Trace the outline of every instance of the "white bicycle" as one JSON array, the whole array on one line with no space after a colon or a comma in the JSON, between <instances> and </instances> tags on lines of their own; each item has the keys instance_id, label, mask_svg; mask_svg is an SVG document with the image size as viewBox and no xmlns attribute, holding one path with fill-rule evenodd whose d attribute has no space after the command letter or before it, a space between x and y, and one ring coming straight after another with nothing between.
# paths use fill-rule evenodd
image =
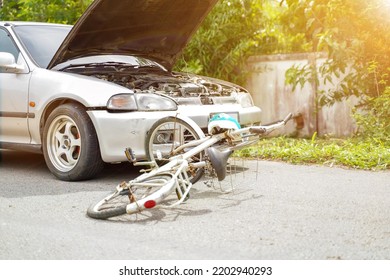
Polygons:
<instances>
[{"instance_id":1,"label":"white bicycle","mask_svg":"<svg viewBox=\"0 0 390 280\"><path fill-rule=\"evenodd\" d=\"M176 192L176 201L164 207L173 207L178 205L189 198L189 193L193 184L201 178L205 170L215 173L220 182L225 178L227 161L233 151L254 144L263 136L284 126L292 117L291 112L284 119L271 124L241 128L237 121L225 114L218 114L209 121L209 135L205 136L200 128L195 123L178 117L166 117L156 122L149 131L146 140L146 152L149 160L145 162L137 162L130 148L125 151L127 158L136 165L146 165L151 167L146 170L141 170L145 173L130 181L121 183L117 186L115 191L89 207L87 211L88 216L98 219L105 219L125 214L138 213L146 209L151 209L162 203L167 197Z\"/></svg>"}]
</instances>

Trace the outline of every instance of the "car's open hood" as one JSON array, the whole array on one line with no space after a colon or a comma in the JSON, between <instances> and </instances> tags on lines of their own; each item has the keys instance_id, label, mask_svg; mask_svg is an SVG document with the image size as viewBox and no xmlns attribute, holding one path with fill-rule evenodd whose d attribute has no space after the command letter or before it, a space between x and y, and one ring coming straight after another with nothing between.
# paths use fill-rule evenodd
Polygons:
<instances>
[{"instance_id":1,"label":"car's open hood","mask_svg":"<svg viewBox=\"0 0 390 280\"><path fill-rule=\"evenodd\" d=\"M179 55L204 18L218 0L95 0L77 22L64 41L48 66L49 68L74 58L99 54L124 54L137 55L155 60L170 70Z\"/></svg>"}]
</instances>

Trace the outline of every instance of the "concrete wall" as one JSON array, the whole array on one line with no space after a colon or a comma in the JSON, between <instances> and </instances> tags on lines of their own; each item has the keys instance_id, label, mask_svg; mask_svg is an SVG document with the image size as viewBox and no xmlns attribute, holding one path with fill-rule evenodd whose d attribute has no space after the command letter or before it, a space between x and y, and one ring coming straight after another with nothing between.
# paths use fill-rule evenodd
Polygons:
<instances>
[{"instance_id":1,"label":"concrete wall","mask_svg":"<svg viewBox=\"0 0 390 280\"><path fill-rule=\"evenodd\" d=\"M309 63L315 63L318 67L325 59L323 55L319 54L305 53L307 54L300 54L276 55L251 57L248 62L248 66L251 72L246 87L252 94L253 99L256 105L262 109L262 122L267 123L281 118L289 112L302 116L303 123L298 119L290 123L282 133L293 134L298 134L298 136L312 136L315 131L320 135L331 135L337 137L344 137L352 135L356 129L355 124L351 115L351 109L357 100L353 98L343 102L337 103L330 107L316 108L317 92L333 85L329 84L325 85L306 84L302 89L299 85L293 93L292 86L285 85L285 72L294 65L305 65Z\"/></svg>"}]
</instances>

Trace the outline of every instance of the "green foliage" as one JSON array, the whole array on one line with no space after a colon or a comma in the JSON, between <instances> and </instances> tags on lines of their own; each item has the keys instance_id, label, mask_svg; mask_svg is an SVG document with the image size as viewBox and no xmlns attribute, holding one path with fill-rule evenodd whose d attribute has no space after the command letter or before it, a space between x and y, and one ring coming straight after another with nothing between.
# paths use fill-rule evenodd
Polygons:
<instances>
[{"instance_id":1,"label":"green foliage","mask_svg":"<svg viewBox=\"0 0 390 280\"><path fill-rule=\"evenodd\" d=\"M390 87L387 87L382 95L375 97L370 97L365 100L366 104L365 105L366 110L360 111L357 109L354 110L354 117L357 123L362 130L361 134L375 142L387 142L390 146Z\"/></svg>"},{"instance_id":2,"label":"green foliage","mask_svg":"<svg viewBox=\"0 0 390 280\"><path fill-rule=\"evenodd\" d=\"M360 98L359 110L355 110L354 116L361 129L360 134L373 139L389 140L389 93L390 57L390 21L388 15L390 11L390 3L382 0L289 0L285 3L289 8L286 15L297 10L302 19L298 19L306 22L306 40L312 44L312 51L327 53L328 59L317 68L312 65L300 66L293 66L286 74L286 80L295 89L298 85L303 86L306 82L320 84L332 83L334 85L326 91L318 91L319 98L318 104L322 106L334 103L350 96L356 96Z\"/></svg>"},{"instance_id":3,"label":"green foliage","mask_svg":"<svg viewBox=\"0 0 390 280\"><path fill-rule=\"evenodd\" d=\"M269 54L279 52L289 52L302 50L302 33L287 34L282 32L282 26L276 22L280 21L281 12L287 8L279 5L279 1L266 0L220 0L205 20L185 50L175 69L182 71L186 71L201 74L235 82L239 84L245 84L247 71L246 62L249 56L256 54Z\"/></svg>"},{"instance_id":4,"label":"green foliage","mask_svg":"<svg viewBox=\"0 0 390 280\"><path fill-rule=\"evenodd\" d=\"M330 104L352 95L361 97L361 105L354 115L361 128L361 132L381 140L388 139L389 120L388 107L389 101L390 49L390 16L390 3L382 0L220 0L206 19L185 50L175 69L180 71L191 72L228 80L245 85L247 71L246 62L250 55L297 52L324 52L328 54L328 59L318 67L314 65L298 66L291 68L286 75L287 82L293 85L294 89L307 83L319 84L334 83L327 92L319 92L319 105ZM4 0L0 13L0 20L40 21L73 24L93 0Z\"/></svg>"},{"instance_id":5,"label":"green foliage","mask_svg":"<svg viewBox=\"0 0 390 280\"><path fill-rule=\"evenodd\" d=\"M289 6L288 13L296 10L300 10L301 20L306 22L306 40L312 44L312 51L327 53L329 59L317 69L320 75L314 73L309 74L307 69L317 73L316 69L301 68L299 72L295 68L288 74L290 83L301 83L303 79L311 83L315 79L317 83L333 82L334 78L338 78L338 84L323 96L322 104L338 101L351 95L360 96L366 95L375 96L382 93L386 85L390 67L390 35L389 31L390 23L388 15L390 8L389 4L382 0L288 0L285 4Z\"/></svg>"},{"instance_id":6,"label":"green foliage","mask_svg":"<svg viewBox=\"0 0 390 280\"><path fill-rule=\"evenodd\" d=\"M311 140L280 137L261 140L257 145L240 151L236 151L234 155L240 157L253 158L269 160L280 160L296 164L321 164L329 166L344 166L352 168L370 170L383 170L390 169L390 142L374 141L370 139L365 139L355 138L346 140L334 139L319 139L314 135Z\"/></svg>"},{"instance_id":7,"label":"green foliage","mask_svg":"<svg viewBox=\"0 0 390 280\"><path fill-rule=\"evenodd\" d=\"M254 1L231 0L221 0L214 8L195 35L186 49L176 67L177 70L186 71L227 79L231 81L237 81L237 77L248 54L252 52L255 44L256 31L259 29L258 22L254 15L260 14L259 4L254 4Z\"/></svg>"},{"instance_id":8,"label":"green foliage","mask_svg":"<svg viewBox=\"0 0 390 280\"><path fill-rule=\"evenodd\" d=\"M91 2L93 0L53 0L49 1L41 0L3 0L3 6L0 10L0 20L7 21L29 21L48 22L70 24L74 24Z\"/></svg>"}]
</instances>

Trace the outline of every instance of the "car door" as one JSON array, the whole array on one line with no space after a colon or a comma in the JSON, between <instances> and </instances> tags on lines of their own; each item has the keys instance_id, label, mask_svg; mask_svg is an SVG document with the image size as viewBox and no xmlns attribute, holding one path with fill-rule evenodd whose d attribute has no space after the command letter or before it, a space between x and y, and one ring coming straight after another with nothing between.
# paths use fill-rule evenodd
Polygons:
<instances>
[{"instance_id":1,"label":"car door","mask_svg":"<svg viewBox=\"0 0 390 280\"><path fill-rule=\"evenodd\" d=\"M26 66L24 71L11 73L6 71L0 67L0 142L17 143L30 143L30 136L28 128L28 118L31 117L28 113L28 91L30 76L31 76ZM26 63L10 34L6 29L0 28L0 52L10 53L15 57L15 61L20 65L26 65Z\"/></svg>"}]
</instances>

